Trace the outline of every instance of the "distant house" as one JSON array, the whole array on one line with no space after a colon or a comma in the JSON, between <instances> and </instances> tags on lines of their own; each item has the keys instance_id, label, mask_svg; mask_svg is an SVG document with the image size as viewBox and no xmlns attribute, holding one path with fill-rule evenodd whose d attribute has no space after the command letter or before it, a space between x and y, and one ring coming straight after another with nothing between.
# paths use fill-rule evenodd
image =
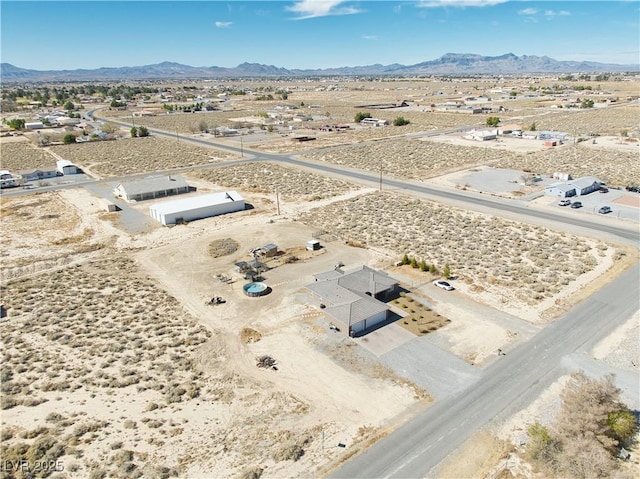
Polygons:
<instances>
[{"instance_id":1,"label":"distant house","mask_svg":"<svg viewBox=\"0 0 640 479\"><path fill-rule=\"evenodd\" d=\"M25 125L25 129L43 129L45 126L42 122L38 121L36 122L26 122Z\"/></svg>"},{"instance_id":2,"label":"distant house","mask_svg":"<svg viewBox=\"0 0 640 479\"><path fill-rule=\"evenodd\" d=\"M26 181L34 181L56 177L56 176L60 175L56 167L50 167L46 168L27 170L21 170L17 172L22 179Z\"/></svg>"},{"instance_id":3,"label":"distant house","mask_svg":"<svg viewBox=\"0 0 640 479\"><path fill-rule=\"evenodd\" d=\"M359 122L363 125L374 126L378 127L381 126L385 126L390 124L388 120L384 120L375 118L365 118Z\"/></svg>"},{"instance_id":4,"label":"distant house","mask_svg":"<svg viewBox=\"0 0 640 479\"><path fill-rule=\"evenodd\" d=\"M577 179L569 180L567 184L575 188L577 196L588 194L592 192L600 190L602 182L598 179L594 177L582 177Z\"/></svg>"},{"instance_id":5,"label":"distant house","mask_svg":"<svg viewBox=\"0 0 640 479\"><path fill-rule=\"evenodd\" d=\"M565 182L560 182L549 185L545 189L545 195L555 197L562 198L566 198L575 196L576 192L575 187L569 185Z\"/></svg>"},{"instance_id":6,"label":"distant house","mask_svg":"<svg viewBox=\"0 0 640 479\"><path fill-rule=\"evenodd\" d=\"M179 176L165 176L145 179L127 183L122 183L115 187L113 191L115 196L130 202L135 201L140 201L170 196L189 192L189 186L183 178Z\"/></svg>"},{"instance_id":7,"label":"distant house","mask_svg":"<svg viewBox=\"0 0 640 479\"><path fill-rule=\"evenodd\" d=\"M464 138L476 141L486 141L493 140L497 139L497 130L472 130L464 136Z\"/></svg>"},{"instance_id":8,"label":"distant house","mask_svg":"<svg viewBox=\"0 0 640 479\"><path fill-rule=\"evenodd\" d=\"M550 196L564 198L585 195L601 189L601 181L594 177L582 177L575 179L570 179L564 182L560 182L550 185L545 188L545 195Z\"/></svg>"},{"instance_id":9,"label":"distant house","mask_svg":"<svg viewBox=\"0 0 640 479\"><path fill-rule=\"evenodd\" d=\"M328 319L341 323L350 336L358 336L366 333L383 325L390 318L390 308L384 301L391 299L398 293L398 281L383 272L375 270L366 266L362 266L353 270L346 272L338 267L331 271L314 275L316 281L306 286L309 291L318 298Z\"/></svg>"}]
</instances>

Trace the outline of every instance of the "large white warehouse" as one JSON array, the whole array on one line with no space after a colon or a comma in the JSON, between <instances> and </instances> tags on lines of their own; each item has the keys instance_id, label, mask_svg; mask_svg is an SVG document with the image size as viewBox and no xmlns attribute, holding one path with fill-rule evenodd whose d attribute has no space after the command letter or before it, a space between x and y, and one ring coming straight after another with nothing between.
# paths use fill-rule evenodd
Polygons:
<instances>
[{"instance_id":1,"label":"large white warehouse","mask_svg":"<svg viewBox=\"0 0 640 479\"><path fill-rule=\"evenodd\" d=\"M168 225L210 217L242 210L246 207L243 197L235 191L221 192L155 204L150 207L150 216L164 225Z\"/></svg>"}]
</instances>

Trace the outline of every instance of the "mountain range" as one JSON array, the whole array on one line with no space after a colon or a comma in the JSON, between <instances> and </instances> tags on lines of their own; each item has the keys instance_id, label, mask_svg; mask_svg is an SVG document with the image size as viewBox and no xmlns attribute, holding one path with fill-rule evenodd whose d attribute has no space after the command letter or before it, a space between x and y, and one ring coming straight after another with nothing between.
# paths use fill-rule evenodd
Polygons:
<instances>
[{"instance_id":1,"label":"mountain range","mask_svg":"<svg viewBox=\"0 0 640 479\"><path fill-rule=\"evenodd\" d=\"M197 67L171 62L164 62L151 65L128 67L105 67L94 69L54 70L44 71L20 68L8 63L0 63L0 77L3 82L89 81L123 80L198 79L265 77L352 76L405 76L496 74L574 73L625 72L640 71L640 65L626 65L579 61L560 61L544 56L518 56L512 53L496 56L484 56L476 54L448 53L437 59L412 65L391 64L387 65L378 64L363 66L316 69L291 69L255 63L243 63L233 68L213 66L209 67Z\"/></svg>"}]
</instances>

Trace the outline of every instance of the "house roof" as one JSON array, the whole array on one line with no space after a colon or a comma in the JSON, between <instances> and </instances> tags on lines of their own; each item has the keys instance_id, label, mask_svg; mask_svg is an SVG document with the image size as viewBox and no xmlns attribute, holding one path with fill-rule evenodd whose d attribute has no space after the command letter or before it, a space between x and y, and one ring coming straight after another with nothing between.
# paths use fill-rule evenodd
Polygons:
<instances>
[{"instance_id":1,"label":"house roof","mask_svg":"<svg viewBox=\"0 0 640 479\"><path fill-rule=\"evenodd\" d=\"M346 288L363 294L368 293L375 295L392 287L398 282L392 278L388 274L373 269L363 265L356 269L345 273L337 279L339 285Z\"/></svg>"},{"instance_id":2,"label":"house roof","mask_svg":"<svg viewBox=\"0 0 640 479\"><path fill-rule=\"evenodd\" d=\"M188 185L182 176L165 176L161 177L146 178L142 180L119 184L116 188L121 188L127 196L168 190L182 188L188 188Z\"/></svg>"},{"instance_id":3,"label":"house roof","mask_svg":"<svg viewBox=\"0 0 640 479\"><path fill-rule=\"evenodd\" d=\"M220 192L191 197L155 204L149 207L158 213L166 215L205 207L220 204L244 201L243 197L235 191Z\"/></svg>"},{"instance_id":4,"label":"house roof","mask_svg":"<svg viewBox=\"0 0 640 479\"><path fill-rule=\"evenodd\" d=\"M389 309L387 305L368 296L364 296L355 301L348 303L326 308L326 312L346 325L356 324L373 316Z\"/></svg>"},{"instance_id":5,"label":"house roof","mask_svg":"<svg viewBox=\"0 0 640 479\"><path fill-rule=\"evenodd\" d=\"M565 192L576 189L574 188L576 187L572 185L567 183L557 183L550 185L545 189L550 189L554 188L559 190Z\"/></svg>"},{"instance_id":6,"label":"house roof","mask_svg":"<svg viewBox=\"0 0 640 479\"><path fill-rule=\"evenodd\" d=\"M316 282L306 285L308 289L322 298L328 305L326 312L347 325L351 325L357 323L389 309L386 304L374 298L374 296L395 286L398 282L387 274L365 266L362 266L346 272L339 269L315 275Z\"/></svg>"},{"instance_id":7,"label":"house roof","mask_svg":"<svg viewBox=\"0 0 640 479\"><path fill-rule=\"evenodd\" d=\"M576 188L582 188L589 187L595 183L599 183L598 184L602 183L598 178L590 176L586 177L581 177L576 179L570 180L566 183Z\"/></svg>"}]
</instances>

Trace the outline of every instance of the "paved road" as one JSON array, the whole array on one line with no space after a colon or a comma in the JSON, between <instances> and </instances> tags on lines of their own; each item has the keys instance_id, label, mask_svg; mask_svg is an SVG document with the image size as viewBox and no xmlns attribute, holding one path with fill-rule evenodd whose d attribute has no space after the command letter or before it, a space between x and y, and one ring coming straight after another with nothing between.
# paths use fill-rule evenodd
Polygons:
<instances>
[{"instance_id":1,"label":"paved road","mask_svg":"<svg viewBox=\"0 0 640 479\"><path fill-rule=\"evenodd\" d=\"M154 175L182 172L197 169L205 169L228 166L258 161L278 162L302 168L306 168L322 174L339 177L352 181L378 186L381 182L384 189L391 189L414 195L441 200L466 208L485 212L498 213L516 219L541 223L561 230L566 229L566 225L570 225L585 235L592 235L594 231L604 233L614 240L618 239L635 245L640 244L640 231L636 225L626 228L612 221L595 221L578 217L569 217L546 211L531 209L521 202L501 199L495 199L469 192L462 192L406 180L401 180L383 176L380 182L380 174L315 162L301 160L291 155L281 155L252 151L203 139L190 136L184 136L150 127L149 131L155 135L173 138L211 148L216 148L243 154L246 158L230 161L149 173L145 173L110 179L120 181L129 181ZM9 196L29 194L63 188L82 186L87 183L80 182L73 185L64 185L38 188L37 190L3 190L2 196ZM128 122L111 119L107 121L129 127ZM432 135L440 132L427 132L422 135Z\"/></svg>"},{"instance_id":2,"label":"paved road","mask_svg":"<svg viewBox=\"0 0 640 479\"><path fill-rule=\"evenodd\" d=\"M423 477L474 433L494 419L506 418L525 407L562 373L562 358L569 354L586 351L630 318L640 306L637 288L640 281L640 265L636 264L603 289L593 295L557 321L483 371L481 378L470 387L432 406L395 431L352 459L330 477L337 478L408 478Z\"/></svg>"}]
</instances>

